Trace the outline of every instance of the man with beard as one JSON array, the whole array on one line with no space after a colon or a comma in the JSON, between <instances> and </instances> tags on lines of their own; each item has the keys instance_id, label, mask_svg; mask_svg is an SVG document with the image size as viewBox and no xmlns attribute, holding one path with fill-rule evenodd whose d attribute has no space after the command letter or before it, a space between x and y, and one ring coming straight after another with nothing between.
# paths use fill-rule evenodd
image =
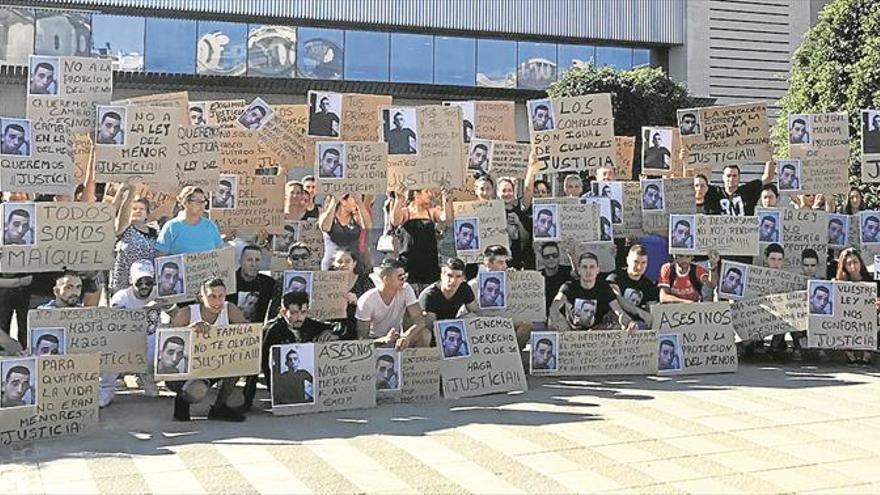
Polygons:
<instances>
[{"instance_id":1,"label":"man with beard","mask_svg":"<svg viewBox=\"0 0 880 495\"><path fill-rule=\"evenodd\" d=\"M82 279L76 272L66 271L57 277L53 289L54 298L45 304L39 306L39 309L66 308L81 307Z\"/></svg>"}]
</instances>

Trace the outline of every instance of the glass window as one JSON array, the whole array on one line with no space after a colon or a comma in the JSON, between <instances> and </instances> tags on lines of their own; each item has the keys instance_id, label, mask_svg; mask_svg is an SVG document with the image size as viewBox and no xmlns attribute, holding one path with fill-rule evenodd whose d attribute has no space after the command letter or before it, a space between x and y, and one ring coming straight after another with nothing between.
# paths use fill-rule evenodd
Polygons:
<instances>
[{"instance_id":1,"label":"glass window","mask_svg":"<svg viewBox=\"0 0 880 495\"><path fill-rule=\"evenodd\" d=\"M246 41L248 34L248 24L227 22L198 21L197 56L197 74L207 75L240 76L245 75L247 54L246 47Z\"/></svg>"},{"instance_id":2,"label":"glass window","mask_svg":"<svg viewBox=\"0 0 880 495\"><path fill-rule=\"evenodd\" d=\"M151 72L190 74L195 73L195 56L196 22L188 20L157 18L147 18L145 30L145 70Z\"/></svg>"},{"instance_id":3,"label":"glass window","mask_svg":"<svg viewBox=\"0 0 880 495\"><path fill-rule=\"evenodd\" d=\"M300 77L312 79L342 79L343 73L344 31L335 29L311 28L298 28L297 71Z\"/></svg>"},{"instance_id":4,"label":"glass window","mask_svg":"<svg viewBox=\"0 0 880 495\"><path fill-rule=\"evenodd\" d=\"M480 39L477 43L477 64L476 85L483 87L516 88L516 41Z\"/></svg>"},{"instance_id":5,"label":"glass window","mask_svg":"<svg viewBox=\"0 0 880 495\"><path fill-rule=\"evenodd\" d=\"M406 83L433 83L433 63L434 57L433 36L407 33L391 33L391 81Z\"/></svg>"},{"instance_id":6,"label":"glass window","mask_svg":"<svg viewBox=\"0 0 880 495\"><path fill-rule=\"evenodd\" d=\"M595 64L595 47L587 45L578 45L558 44L558 61L560 72L575 66L590 64Z\"/></svg>"},{"instance_id":7,"label":"glass window","mask_svg":"<svg viewBox=\"0 0 880 495\"><path fill-rule=\"evenodd\" d=\"M475 82L475 40L471 38L466 38L435 36L434 69L434 83L465 86L473 86Z\"/></svg>"},{"instance_id":8,"label":"glass window","mask_svg":"<svg viewBox=\"0 0 880 495\"><path fill-rule=\"evenodd\" d=\"M519 88L542 90L547 88L557 77L557 45L550 43L518 42L518 75L517 80Z\"/></svg>"},{"instance_id":9,"label":"glass window","mask_svg":"<svg viewBox=\"0 0 880 495\"><path fill-rule=\"evenodd\" d=\"M632 49L627 47L607 47L599 46L596 52L596 65L600 67L609 66L622 70L628 70L632 68Z\"/></svg>"},{"instance_id":10,"label":"glass window","mask_svg":"<svg viewBox=\"0 0 880 495\"><path fill-rule=\"evenodd\" d=\"M145 19L141 17L94 14L92 18L92 39L91 56L99 58L107 58L112 59L112 68L116 70L139 72L144 69L144 41Z\"/></svg>"},{"instance_id":11,"label":"glass window","mask_svg":"<svg viewBox=\"0 0 880 495\"><path fill-rule=\"evenodd\" d=\"M346 31L345 38L345 44L348 48L345 63L344 78L348 80L373 81L389 81L389 34L380 32L354 31Z\"/></svg>"},{"instance_id":12,"label":"glass window","mask_svg":"<svg viewBox=\"0 0 880 495\"><path fill-rule=\"evenodd\" d=\"M287 26L263 25L250 25L248 40L248 75L255 77L295 78L297 32L295 27Z\"/></svg>"},{"instance_id":13,"label":"glass window","mask_svg":"<svg viewBox=\"0 0 880 495\"><path fill-rule=\"evenodd\" d=\"M36 55L55 56L89 56L90 50L91 15L82 13L69 13L36 9L36 29L34 51Z\"/></svg>"},{"instance_id":14,"label":"glass window","mask_svg":"<svg viewBox=\"0 0 880 495\"><path fill-rule=\"evenodd\" d=\"M34 43L34 9L4 7L0 7L0 63L20 65L26 65L28 61L28 56L33 53Z\"/></svg>"},{"instance_id":15,"label":"glass window","mask_svg":"<svg viewBox=\"0 0 880 495\"><path fill-rule=\"evenodd\" d=\"M633 48L632 68L646 67L650 67L651 50L646 48Z\"/></svg>"}]
</instances>

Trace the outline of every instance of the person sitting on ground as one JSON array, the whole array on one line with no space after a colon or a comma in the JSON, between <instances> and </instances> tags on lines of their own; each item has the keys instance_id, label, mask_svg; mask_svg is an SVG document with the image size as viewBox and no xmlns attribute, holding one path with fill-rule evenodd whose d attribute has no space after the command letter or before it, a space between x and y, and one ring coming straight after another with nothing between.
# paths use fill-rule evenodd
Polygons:
<instances>
[{"instance_id":1,"label":"person sitting on ground","mask_svg":"<svg viewBox=\"0 0 880 495\"><path fill-rule=\"evenodd\" d=\"M627 267L617 269L605 278L615 295L617 301L627 314L634 319L639 327L643 329L651 327L651 317L649 303L659 301L659 291L655 283L644 275L648 265L648 252L640 245L636 244L631 247L627 256Z\"/></svg>"},{"instance_id":2,"label":"person sitting on ground","mask_svg":"<svg viewBox=\"0 0 880 495\"><path fill-rule=\"evenodd\" d=\"M394 258L387 258L379 265L379 286L366 292L358 300L356 314L358 339L372 338L379 347L394 347L400 350L410 347L427 347L430 343L430 334L425 325L423 314L413 289L406 281L407 277L404 263ZM409 317L412 324L403 332L405 315Z\"/></svg>"},{"instance_id":3,"label":"person sitting on ground","mask_svg":"<svg viewBox=\"0 0 880 495\"><path fill-rule=\"evenodd\" d=\"M564 283L551 306L549 319L550 327L558 331L621 328L630 333L639 327L617 302L615 295L605 280L599 277L599 262L595 254L587 252L578 257L577 269L578 279ZM611 314L615 315L613 321L605 319Z\"/></svg>"}]
</instances>

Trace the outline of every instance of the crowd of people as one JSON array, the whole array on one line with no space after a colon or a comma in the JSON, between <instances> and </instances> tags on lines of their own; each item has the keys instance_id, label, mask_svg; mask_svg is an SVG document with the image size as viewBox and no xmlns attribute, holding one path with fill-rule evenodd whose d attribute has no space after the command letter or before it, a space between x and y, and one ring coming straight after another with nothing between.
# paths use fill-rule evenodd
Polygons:
<instances>
[{"instance_id":1,"label":"crowd of people","mask_svg":"<svg viewBox=\"0 0 880 495\"><path fill-rule=\"evenodd\" d=\"M104 188L87 175L75 198L3 193L4 203L68 200L110 202L115 213L115 262L109 272L0 274L0 347L6 355L58 352L58 346L29 342L26 315L31 308L64 308L105 305L117 308L151 309L162 325L205 331L208 325L263 323L262 376L232 377L216 380L165 381L165 387L175 392L173 418L183 421L190 420L190 405L204 399L210 386L217 384L220 389L208 417L212 419L243 421L262 383L269 388L271 346L282 344L370 338L376 346L399 349L437 345L458 353L463 343L448 331L440 343L433 332L434 323L467 315L498 314L491 303L499 297L499 277L479 277L480 273L539 269L544 279L546 320L514 322L519 348L526 349L532 331L614 329L630 332L651 327L651 304L709 302L734 281L720 280L720 257L715 252L700 256L656 254L635 239L615 238L617 267L603 273L596 253L566 254L561 242L536 240L535 231L548 233L559 227L533 215L538 200L551 197L550 177L538 178L538 162L532 156L524 181L479 173L473 182L475 201L502 200L509 243L480 247L480 263L468 263L441 249L442 240L454 221L451 194L427 189L387 193L382 219L373 219L374 197L365 195L317 196L314 176L288 182L285 193L286 222L315 221L324 238L324 253L312 253L313 248L297 239L295 228L273 239L265 232L250 236L221 231L206 213L212 192L187 185L177 195L177 214L160 225L150 220L153 204L136 194L137 183L120 184L112 198L101 198ZM753 216L757 207L789 206L802 209L835 209L831 198L806 193L790 197L791 205L783 205L775 180L775 163L767 162L762 177L742 184L737 165L723 167L723 184L714 186L704 174L693 177L694 199L698 214ZM219 277L202 281L197 302L189 305L164 305L159 289L174 267L155 274L156 257L214 250L230 244L236 247L235 293ZM346 272L351 275L352 286L344 295L347 316L330 322L308 317L311 298L332 297L285 287L266 272L272 250L284 245L289 270ZM801 256L802 273L811 279L873 281L858 250L846 247L821 253L808 248ZM745 342L741 349L745 356L767 353L777 359L829 359L824 352L804 357L805 335L776 335L768 342ZM148 338L148 355L158 352L158 368L137 377L147 396L159 396L159 388L152 376L178 369L182 344L169 337L157 352L153 333ZM611 182L619 179L612 168L599 168L590 178L573 173L563 178L561 196L589 201L589 181ZM13 220L4 219L3 245L16 245L33 232L26 210L12 210ZM763 266L782 268L786 254L777 234L763 251ZM116 374L101 375L100 406L109 405L119 384ZM852 188L839 212L853 215L865 207L860 189ZM470 232L452 243L453 248L472 250L476 226L464 222L458 230ZM232 408L227 402L242 377L244 381L244 405ZM845 352L845 359L854 365L871 363L871 352ZM659 273L647 276L652 256L663 256ZM765 236L772 236L774 225L762 226ZM382 226L378 243L369 234ZM687 246L687 232L677 234ZM12 339L13 319L18 332Z\"/></svg>"}]
</instances>

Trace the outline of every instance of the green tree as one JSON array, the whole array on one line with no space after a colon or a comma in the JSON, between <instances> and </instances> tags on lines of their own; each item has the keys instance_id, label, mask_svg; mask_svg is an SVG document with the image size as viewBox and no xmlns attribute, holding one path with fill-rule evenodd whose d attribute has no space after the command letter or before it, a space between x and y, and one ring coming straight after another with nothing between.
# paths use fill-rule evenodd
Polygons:
<instances>
[{"instance_id":1,"label":"green tree","mask_svg":"<svg viewBox=\"0 0 880 495\"><path fill-rule=\"evenodd\" d=\"M780 101L782 109L773 129L773 139L778 156L788 156L787 115L801 113L818 113L844 111L849 114L850 138L849 174L851 183L862 190L869 205L878 205L878 186L861 184L860 176L861 109L880 107L880 3L876 0L831 0L821 11L817 24L809 30L793 58L788 91Z\"/></svg>"},{"instance_id":2,"label":"green tree","mask_svg":"<svg viewBox=\"0 0 880 495\"><path fill-rule=\"evenodd\" d=\"M615 136L640 136L641 126L676 126L676 109L698 106L698 102L690 97L685 86L674 81L661 68L640 68L626 71L622 71L607 67L598 68L589 64L567 70L558 81L551 85L547 92L552 97L576 96L597 93L611 93L614 118ZM634 165L634 174L641 168L641 137L636 142Z\"/></svg>"}]
</instances>

